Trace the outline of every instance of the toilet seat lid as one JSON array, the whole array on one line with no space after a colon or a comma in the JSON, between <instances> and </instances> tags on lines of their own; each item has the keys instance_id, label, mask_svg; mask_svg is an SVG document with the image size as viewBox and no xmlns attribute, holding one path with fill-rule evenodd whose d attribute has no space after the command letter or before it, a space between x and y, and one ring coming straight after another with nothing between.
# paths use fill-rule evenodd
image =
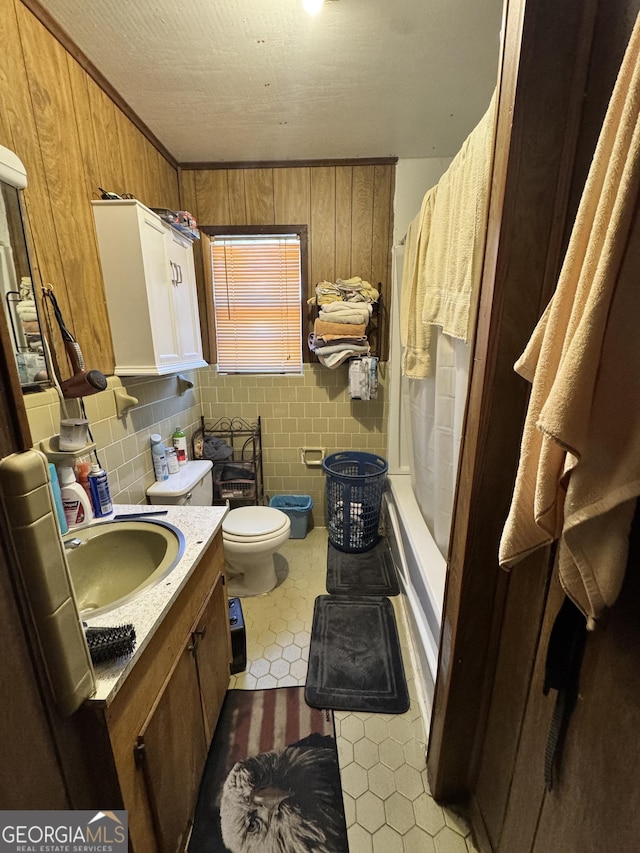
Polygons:
<instances>
[{"instance_id":1,"label":"toilet seat lid","mask_svg":"<svg viewBox=\"0 0 640 853\"><path fill-rule=\"evenodd\" d=\"M255 506L237 508L230 511L225 518L222 525L223 532L233 536L248 537L260 537L275 533L282 529L288 520L288 516L280 510L268 507Z\"/></svg>"}]
</instances>

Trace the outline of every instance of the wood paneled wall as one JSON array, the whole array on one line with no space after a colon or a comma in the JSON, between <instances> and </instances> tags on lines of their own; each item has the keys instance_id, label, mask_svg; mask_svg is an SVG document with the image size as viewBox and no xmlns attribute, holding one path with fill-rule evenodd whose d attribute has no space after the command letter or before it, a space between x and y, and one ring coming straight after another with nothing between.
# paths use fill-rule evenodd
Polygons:
<instances>
[{"instance_id":1,"label":"wood paneled wall","mask_svg":"<svg viewBox=\"0 0 640 853\"><path fill-rule=\"evenodd\" d=\"M311 290L319 280L359 275L375 284L383 283L378 335L386 348L390 286L394 165L355 165L288 168L249 168L182 171L182 199L178 169L163 156L75 58L77 50L68 51L20 0L0 0L0 39L5 53L0 68L0 143L15 151L26 165L29 185L24 194L35 279L52 284L67 325L79 340L87 366L112 374L114 359L90 202L99 196L98 187L133 195L149 207L188 208L201 224L224 225L305 224L309 226L309 279ZM55 322L48 331L63 378L70 373ZM34 0L28 0L28 5L38 8Z\"/></svg>"},{"instance_id":2,"label":"wood paneled wall","mask_svg":"<svg viewBox=\"0 0 640 853\"><path fill-rule=\"evenodd\" d=\"M165 159L62 45L19 0L0 0L0 42L3 47L3 59L0 65L0 143L14 150L26 166L29 185L24 196L28 216L32 261L44 281L52 283L66 322L81 344L87 367L113 373L114 360L90 202L99 197L98 186L118 193L132 193L148 206L179 208L178 170ZM70 373L55 324L51 334L64 377Z\"/></svg>"},{"instance_id":3,"label":"wood paneled wall","mask_svg":"<svg viewBox=\"0 0 640 853\"><path fill-rule=\"evenodd\" d=\"M377 286L382 285L379 337L382 357L387 358L388 320L387 309L390 304L391 257L393 216L392 211L395 176L395 165L361 165L182 170L181 174L182 202L194 214L200 225L262 225L307 224L309 229L309 297L315 293L315 284L325 279L331 281L358 275Z\"/></svg>"}]
</instances>

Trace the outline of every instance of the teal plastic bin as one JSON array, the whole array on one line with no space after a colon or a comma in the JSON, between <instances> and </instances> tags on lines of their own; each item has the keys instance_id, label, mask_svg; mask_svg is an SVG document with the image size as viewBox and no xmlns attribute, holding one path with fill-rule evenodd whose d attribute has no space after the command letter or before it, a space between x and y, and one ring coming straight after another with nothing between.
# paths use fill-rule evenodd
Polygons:
<instances>
[{"instance_id":1,"label":"teal plastic bin","mask_svg":"<svg viewBox=\"0 0 640 853\"><path fill-rule=\"evenodd\" d=\"M269 506L280 510L288 515L291 521L290 538L300 539L306 537L308 525L308 517L310 512L313 507L313 499L307 495L281 495L270 498Z\"/></svg>"}]
</instances>

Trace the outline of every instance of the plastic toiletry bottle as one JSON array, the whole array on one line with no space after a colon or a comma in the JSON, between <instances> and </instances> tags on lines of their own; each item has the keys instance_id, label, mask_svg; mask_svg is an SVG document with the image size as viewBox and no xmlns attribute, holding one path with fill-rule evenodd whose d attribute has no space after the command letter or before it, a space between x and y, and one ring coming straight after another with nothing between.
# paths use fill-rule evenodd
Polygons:
<instances>
[{"instance_id":1,"label":"plastic toiletry bottle","mask_svg":"<svg viewBox=\"0 0 640 853\"><path fill-rule=\"evenodd\" d=\"M59 469L59 479L61 487L61 496L63 508L69 529L86 525L93 516L90 500L82 486L76 481L73 469L67 465Z\"/></svg>"},{"instance_id":2,"label":"plastic toiletry bottle","mask_svg":"<svg viewBox=\"0 0 640 853\"><path fill-rule=\"evenodd\" d=\"M93 463L88 478L92 504L94 512L96 518L100 518L110 514L113 509L106 472L96 463Z\"/></svg>"},{"instance_id":3,"label":"plastic toiletry bottle","mask_svg":"<svg viewBox=\"0 0 640 853\"><path fill-rule=\"evenodd\" d=\"M176 451L174 447L166 447L165 450L167 461L169 475L179 473L180 468L177 457Z\"/></svg>"},{"instance_id":4,"label":"plastic toiletry bottle","mask_svg":"<svg viewBox=\"0 0 640 853\"><path fill-rule=\"evenodd\" d=\"M53 495L59 527L62 535L66 534L68 530L68 526L63 507L60 486L57 471L53 463L48 463L51 483L51 488Z\"/></svg>"},{"instance_id":5,"label":"plastic toiletry bottle","mask_svg":"<svg viewBox=\"0 0 640 853\"><path fill-rule=\"evenodd\" d=\"M152 434L150 437L152 457L154 470L156 481L162 481L167 480L169 476L165 450L160 434Z\"/></svg>"},{"instance_id":6,"label":"plastic toiletry bottle","mask_svg":"<svg viewBox=\"0 0 640 853\"><path fill-rule=\"evenodd\" d=\"M186 436L181 427L177 427L172 436L172 443L175 449L179 465L184 465L188 462L187 451L187 441Z\"/></svg>"},{"instance_id":7,"label":"plastic toiletry bottle","mask_svg":"<svg viewBox=\"0 0 640 853\"><path fill-rule=\"evenodd\" d=\"M91 470L91 462L83 461L77 461L75 467L75 473L77 481L85 490L91 501L91 494L88 477Z\"/></svg>"}]
</instances>

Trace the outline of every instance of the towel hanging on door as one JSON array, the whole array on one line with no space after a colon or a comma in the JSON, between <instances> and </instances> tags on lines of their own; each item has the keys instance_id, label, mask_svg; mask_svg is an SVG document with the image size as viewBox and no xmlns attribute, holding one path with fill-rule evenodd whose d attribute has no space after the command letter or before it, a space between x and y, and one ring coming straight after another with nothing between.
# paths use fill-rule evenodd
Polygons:
<instances>
[{"instance_id":1,"label":"towel hanging on door","mask_svg":"<svg viewBox=\"0 0 640 853\"><path fill-rule=\"evenodd\" d=\"M513 500L500 545L499 564L508 569L539 548L559 538L558 560L560 580L567 595L589 619L589 627L615 600L621 588L628 551L628 535L640 483L640 340L637 329L640 306L638 271L640 263L640 218L636 212L640 189L640 16L637 21L612 95L575 222L557 289L515 370L532 383Z\"/></svg>"}]
</instances>

